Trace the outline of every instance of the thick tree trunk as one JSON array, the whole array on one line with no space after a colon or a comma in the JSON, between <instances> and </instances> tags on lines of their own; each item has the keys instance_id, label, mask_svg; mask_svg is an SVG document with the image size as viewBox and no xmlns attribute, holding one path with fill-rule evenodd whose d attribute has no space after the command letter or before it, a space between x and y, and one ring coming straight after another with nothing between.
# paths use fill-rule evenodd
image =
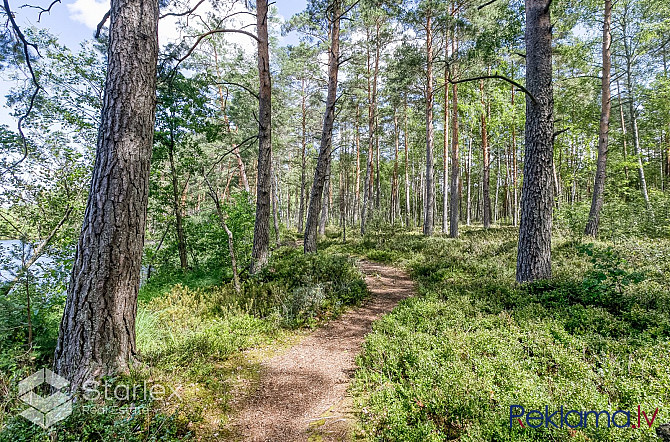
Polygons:
<instances>
[{"instance_id":1,"label":"thick tree trunk","mask_svg":"<svg viewBox=\"0 0 670 442\"><path fill-rule=\"evenodd\" d=\"M601 112L599 132L599 137L597 161L591 207L587 224L585 228L585 234L594 237L597 235L599 226L600 212L602 208L604 199L604 189L606 178L606 170L608 151L608 142L609 126L611 103L610 82L611 76L611 55L610 51L611 37L610 29L612 8L612 0L604 0L604 17L602 51L603 67L602 73L601 94Z\"/></svg>"},{"instance_id":2,"label":"thick tree trunk","mask_svg":"<svg viewBox=\"0 0 670 442\"><path fill-rule=\"evenodd\" d=\"M301 127L302 125L301 150L301 170L300 193L300 197L298 221L298 233L302 235L304 224L305 202L306 176L306 161L307 143L306 122L307 118L306 113L306 100L305 81L303 78L302 83L302 103L301 107L302 113Z\"/></svg>"},{"instance_id":3,"label":"thick tree trunk","mask_svg":"<svg viewBox=\"0 0 670 442\"><path fill-rule=\"evenodd\" d=\"M552 30L550 18L550 10L551 0L526 0L526 87L535 100L529 96L526 97L526 119L525 142L526 147L521 204L521 222L519 236L516 278L518 282L524 282L551 278L551 240L553 201L552 172L553 156L553 102L552 79Z\"/></svg>"},{"instance_id":4,"label":"thick tree trunk","mask_svg":"<svg viewBox=\"0 0 670 442\"><path fill-rule=\"evenodd\" d=\"M258 49L259 89L259 136L259 148L257 184L256 209L251 264L250 270L252 274L257 272L267 264L269 256L270 227L269 222L271 207L271 170L272 166L271 137L271 82L269 62L268 15L268 0L258 0L256 4Z\"/></svg>"},{"instance_id":5,"label":"thick tree trunk","mask_svg":"<svg viewBox=\"0 0 670 442\"><path fill-rule=\"evenodd\" d=\"M375 196L375 209L379 210L380 206L380 156L379 139L378 126L377 103L378 76L379 72L380 48L381 43L380 40L380 25L379 18L376 23L375 54L374 79L373 80L373 95L374 127L376 158Z\"/></svg>"},{"instance_id":6,"label":"thick tree trunk","mask_svg":"<svg viewBox=\"0 0 670 442\"><path fill-rule=\"evenodd\" d=\"M78 390L88 379L128 372L136 354L135 321L146 220L150 163L154 131L156 95L156 69L158 50L157 22L158 18L158 2L130 0L111 0L107 75L91 186L80 237L77 247L54 359L54 371L69 380L71 391Z\"/></svg>"},{"instance_id":7,"label":"thick tree trunk","mask_svg":"<svg viewBox=\"0 0 670 442\"><path fill-rule=\"evenodd\" d=\"M426 172L425 179L426 187L424 203L424 215L423 234L430 237L433 233L434 223L433 213L435 197L433 180L434 176L434 164L433 105L433 74L432 70L433 62L432 23L431 12L428 10L426 20L426 57L427 61L426 88L425 94L426 102Z\"/></svg>"},{"instance_id":8,"label":"thick tree trunk","mask_svg":"<svg viewBox=\"0 0 670 442\"><path fill-rule=\"evenodd\" d=\"M324 186L331 159L332 134L335 116L335 111L339 62L341 0L334 0L330 29L331 43L329 52L328 85L328 91L318 158L311 193L304 239L304 253L315 253L317 249L317 230Z\"/></svg>"},{"instance_id":9,"label":"thick tree trunk","mask_svg":"<svg viewBox=\"0 0 670 442\"><path fill-rule=\"evenodd\" d=\"M491 222L491 210L490 187L490 155L488 143L487 122L487 118L486 105L484 95L484 84L483 80L480 80L480 94L482 110L481 115L482 158L483 171L482 180L483 206L483 225L484 229L489 229Z\"/></svg>"}]
</instances>

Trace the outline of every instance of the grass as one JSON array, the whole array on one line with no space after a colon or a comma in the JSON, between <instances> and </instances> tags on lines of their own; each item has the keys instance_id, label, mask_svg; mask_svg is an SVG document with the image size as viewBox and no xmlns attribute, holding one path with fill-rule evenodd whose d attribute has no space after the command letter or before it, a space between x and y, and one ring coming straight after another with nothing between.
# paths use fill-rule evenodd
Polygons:
<instances>
[{"instance_id":1,"label":"grass","mask_svg":"<svg viewBox=\"0 0 670 442\"><path fill-rule=\"evenodd\" d=\"M16 386L19 378L0 377L0 386L4 398L0 412L0 441L78 441L82 440L169 441L190 439L215 440L231 436L226 428L231 410L230 398L252 391L257 382L261 360L294 341L302 332L323 320L337 316L348 306L360 303L368 293L361 276L351 259L341 254L323 252L305 256L300 250L282 248L275 251L265 270L243 281L241 293L237 293L230 283L221 283L221 269L158 273L140 292L136 325L137 345L141 361L129 375L103 380L109 391L126 386L159 385L176 394L168 398L158 398L147 395L133 399L83 400L75 404L73 415L45 432L16 415L25 408L17 399Z\"/></svg>"},{"instance_id":2,"label":"grass","mask_svg":"<svg viewBox=\"0 0 670 442\"><path fill-rule=\"evenodd\" d=\"M670 324L670 241L620 241L616 244L555 237L553 247L554 278L549 282L521 285L514 283L516 244L516 230L507 227L487 231L465 230L459 240L438 237L426 239L418 235L379 232L348 246L331 244L331 250L347 250L367 257L406 266L418 283L418 297L407 299L375 325L359 358L354 391L361 408L361 416L368 440L555 441L606 441L655 440L654 432L644 424L641 430L582 428L522 428L517 422L510 428L510 405L521 405L527 410L558 410L562 404L568 410L631 410L631 420L637 424L637 405L651 417L655 408L660 408L653 426L670 421Z\"/></svg>"}]
</instances>

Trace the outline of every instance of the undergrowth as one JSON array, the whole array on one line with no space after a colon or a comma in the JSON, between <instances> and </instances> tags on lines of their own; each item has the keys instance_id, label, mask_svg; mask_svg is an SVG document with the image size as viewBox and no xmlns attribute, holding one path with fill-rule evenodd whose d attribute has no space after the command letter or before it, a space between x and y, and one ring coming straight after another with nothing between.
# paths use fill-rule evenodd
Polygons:
<instances>
[{"instance_id":1,"label":"undergrowth","mask_svg":"<svg viewBox=\"0 0 670 442\"><path fill-rule=\"evenodd\" d=\"M426 239L419 235L378 232L348 246L332 245L331 249L347 249L370 258L407 266L418 285L418 296L403 301L393 312L374 324L374 332L367 337L359 363L354 390L362 410L361 415L369 440L422 441L460 440L465 441L608 441L655 440L655 434L642 417L642 429L595 428L592 421L584 428L523 428L514 420L510 429L510 405L520 405L528 410L588 410L630 410L632 423L637 424L637 405L651 417L656 407L660 408L653 426L670 421L670 293L667 287L670 273L670 241L620 241L616 244L554 237L552 281L521 285L515 284L516 231L508 227L486 231L465 230L458 240L439 237Z\"/></svg>"}]
</instances>

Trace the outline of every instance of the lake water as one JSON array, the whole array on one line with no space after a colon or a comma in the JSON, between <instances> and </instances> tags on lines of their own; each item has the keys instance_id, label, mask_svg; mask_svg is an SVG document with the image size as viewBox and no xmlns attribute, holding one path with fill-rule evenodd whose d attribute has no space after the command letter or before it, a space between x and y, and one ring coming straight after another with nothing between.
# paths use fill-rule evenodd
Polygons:
<instances>
[{"instance_id":1,"label":"lake water","mask_svg":"<svg viewBox=\"0 0 670 442\"><path fill-rule=\"evenodd\" d=\"M0 240L0 282L12 280L16 274L12 270L18 269L21 265L21 240ZM30 269L35 273L39 273L40 268L47 268L53 261L47 256L42 256ZM30 249L27 244L25 249L27 258L28 260L30 256Z\"/></svg>"}]
</instances>

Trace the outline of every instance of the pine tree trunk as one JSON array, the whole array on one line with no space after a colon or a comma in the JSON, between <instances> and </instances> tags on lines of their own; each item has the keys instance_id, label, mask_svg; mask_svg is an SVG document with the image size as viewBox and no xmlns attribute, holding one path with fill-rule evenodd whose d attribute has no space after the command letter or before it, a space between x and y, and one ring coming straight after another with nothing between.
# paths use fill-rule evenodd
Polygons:
<instances>
[{"instance_id":1,"label":"pine tree trunk","mask_svg":"<svg viewBox=\"0 0 670 442\"><path fill-rule=\"evenodd\" d=\"M458 107L457 84L452 84L452 118L451 163L450 198L450 217L449 236L453 238L458 238L458 232L460 200L460 187L459 183L460 167L459 156L458 133L459 128L458 117Z\"/></svg>"},{"instance_id":2,"label":"pine tree trunk","mask_svg":"<svg viewBox=\"0 0 670 442\"><path fill-rule=\"evenodd\" d=\"M526 97L526 121L525 138L526 152L525 156L521 204L521 218L518 248L516 278L518 282L524 282L551 278L551 240L553 201L552 173L553 155L553 102L552 79L552 30L550 16L551 0L526 0L526 87L537 102L529 96Z\"/></svg>"},{"instance_id":3,"label":"pine tree trunk","mask_svg":"<svg viewBox=\"0 0 670 442\"><path fill-rule=\"evenodd\" d=\"M405 175L405 221L407 229L411 228L411 206L410 191L409 170L409 152L408 131L408 127L407 104L405 101L404 112L404 128L403 132L404 142Z\"/></svg>"},{"instance_id":4,"label":"pine tree trunk","mask_svg":"<svg viewBox=\"0 0 670 442\"><path fill-rule=\"evenodd\" d=\"M304 239L304 253L312 253L317 251L317 230L324 187L331 159L332 134L335 116L336 95L339 64L341 0L334 0L332 14L330 21L330 29L331 43L329 52L328 85L328 91L318 158L311 192Z\"/></svg>"},{"instance_id":5,"label":"pine tree trunk","mask_svg":"<svg viewBox=\"0 0 670 442\"><path fill-rule=\"evenodd\" d=\"M269 257L270 226L269 222L271 207L271 170L272 166L271 137L271 82L269 62L268 15L268 0L257 0L256 4L258 49L258 64L260 85L259 92L259 112L258 116L259 124L259 146L256 205L256 212L251 264L250 270L252 274L257 272L267 265Z\"/></svg>"},{"instance_id":6,"label":"pine tree trunk","mask_svg":"<svg viewBox=\"0 0 670 442\"><path fill-rule=\"evenodd\" d=\"M600 212L602 208L604 200L604 189L606 177L606 170L608 151L608 138L611 103L610 85L611 73L611 58L610 49L611 39L610 28L612 8L612 0L604 0L604 17L602 51L603 64L601 90L601 112L599 132L599 137L597 161L591 207L587 224L585 228L585 234L594 237L597 235L599 226Z\"/></svg>"},{"instance_id":7,"label":"pine tree trunk","mask_svg":"<svg viewBox=\"0 0 670 442\"><path fill-rule=\"evenodd\" d=\"M471 201L471 175L472 153L472 140L471 137L468 141L468 152L466 168L466 225L471 226L471 210L472 206Z\"/></svg>"},{"instance_id":8,"label":"pine tree trunk","mask_svg":"<svg viewBox=\"0 0 670 442\"><path fill-rule=\"evenodd\" d=\"M444 128L443 149L443 193L442 232L447 234L448 224L448 203L449 171L448 165L449 140L449 87L448 78L449 76L448 67L445 63L444 76L444 101L443 124ZM445 34L445 59L449 58L447 39Z\"/></svg>"},{"instance_id":9,"label":"pine tree trunk","mask_svg":"<svg viewBox=\"0 0 670 442\"><path fill-rule=\"evenodd\" d=\"M427 60L426 89L426 169L425 183L426 189L424 204L424 217L423 234L426 236L432 236L434 225L433 212L435 196L434 189L434 159L433 112L433 78L432 67L433 63L432 22L431 12L428 10L426 20L426 56Z\"/></svg>"},{"instance_id":10,"label":"pine tree trunk","mask_svg":"<svg viewBox=\"0 0 670 442\"><path fill-rule=\"evenodd\" d=\"M280 218L279 211L279 204L280 206L278 189L279 185L274 166L271 171L272 187L272 194L271 192L272 203L273 221L275 236L275 243L278 248L281 243L280 237L279 218Z\"/></svg>"},{"instance_id":11,"label":"pine tree trunk","mask_svg":"<svg viewBox=\"0 0 670 442\"><path fill-rule=\"evenodd\" d=\"M486 106L484 96L484 85L483 80L480 80L480 91L482 111L481 116L482 155L483 172L482 179L483 205L483 225L484 229L489 229L491 222L491 210L490 187L490 155L488 143Z\"/></svg>"},{"instance_id":12,"label":"pine tree trunk","mask_svg":"<svg viewBox=\"0 0 670 442\"><path fill-rule=\"evenodd\" d=\"M305 201L306 177L306 158L307 144L306 121L307 118L306 113L306 103L305 80L302 78L302 105L301 103L302 116L301 123L302 121L301 154L301 170L300 193L300 197L298 221L298 234L302 234L304 225Z\"/></svg>"},{"instance_id":13,"label":"pine tree trunk","mask_svg":"<svg viewBox=\"0 0 670 442\"><path fill-rule=\"evenodd\" d=\"M88 379L128 372L136 356L135 321L146 220L150 163L154 131L156 95L156 69L158 50L157 22L158 18L158 2L129 0L111 0L107 74L90 191L81 232L76 251L54 358L54 371L69 380L71 391L78 390Z\"/></svg>"},{"instance_id":14,"label":"pine tree trunk","mask_svg":"<svg viewBox=\"0 0 670 442\"><path fill-rule=\"evenodd\" d=\"M355 187L354 210L354 223L358 222L358 218L360 213L360 144L360 108L357 104L356 109L355 135L356 153L356 168Z\"/></svg>"}]
</instances>

